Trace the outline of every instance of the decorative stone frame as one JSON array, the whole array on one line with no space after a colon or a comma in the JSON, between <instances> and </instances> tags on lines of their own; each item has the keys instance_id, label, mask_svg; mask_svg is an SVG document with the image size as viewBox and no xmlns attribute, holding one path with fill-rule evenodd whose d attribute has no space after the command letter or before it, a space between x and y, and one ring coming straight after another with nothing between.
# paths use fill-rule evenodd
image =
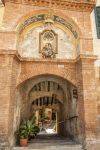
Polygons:
<instances>
[{"instance_id":1,"label":"decorative stone frame","mask_svg":"<svg viewBox=\"0 0 100 150\"><path fill-rule=\"evenodd\" d=\"M39 53L41 53L44 43L46 44L46 42L43 42L43 37L45 33L50 31L52 33L54 37L54 39L52 43L53 43L54 51L55 54L59 53L58 52L58 34L56 34L53 30L49 29L48 29L46 30L45 30L39 34ZM44 39L44 41L45 41L45 40ZM49 40L48 39L48 41L49 41ZM47 43L48 43L48 42L47 41Z\"/></svg>"}]
</instances>

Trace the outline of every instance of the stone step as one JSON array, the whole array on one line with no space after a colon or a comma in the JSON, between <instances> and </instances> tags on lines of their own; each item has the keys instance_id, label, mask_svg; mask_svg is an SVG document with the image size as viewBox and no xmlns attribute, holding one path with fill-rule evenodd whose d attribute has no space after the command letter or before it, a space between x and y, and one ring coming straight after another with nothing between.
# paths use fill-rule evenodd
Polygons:
<instances>
[{"instance_id":1,"label":"stone step","mask_svg":"<svg viewBox=\"0 0 100 150\"><path fill-rule=\"evenodd\" d=\"M60 143L56 144L58 143L54 144L50 143L52 144L48 143L42 144L35 143L31 143L33 144L29 144L28 147L14 147L14 149L12 150L82 150L81 145L76 144L78 145L68 143L68 144L64 143Z\"/></svg>"},{"instance_id":2,"label":"stone step","mask_svg":"<svg viewBox=\"0 0 100 150\"><path fill-rule=\"evenodd\" d=\"M52 147L54 146L50 147L46 148L48 147L44 148L46 147L42 148L39 148L35 149L37 148L25 147L16 147L12 150L82 150L81 146L80 145L78 146L64 146L58 147L60 146Z\"/></svg>"},{"instance_id":3,"label":"stone step","mask_svg":"<svg viewBox=\"0 0 100 150\"><path fill-rule=\"evenodd\" d=\"M40 135L36 137L36 139L31 140L28 145L28 147L14 147L14 149L12 150L82 150L81 145L80 145L69 139L61 136L53 135L49 136L51 135Z\"/></svg>"}]
</instances>

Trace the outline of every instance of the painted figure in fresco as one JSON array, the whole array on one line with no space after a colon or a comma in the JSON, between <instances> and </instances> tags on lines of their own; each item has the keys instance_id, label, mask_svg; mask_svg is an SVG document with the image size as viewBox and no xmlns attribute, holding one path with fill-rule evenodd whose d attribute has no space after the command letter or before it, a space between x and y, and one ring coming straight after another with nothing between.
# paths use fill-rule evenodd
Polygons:
<instances>
[{"instance_id":1,"label":"painted figure in fresco","mask_svg":"<svg viewBox=\"0 0 100 150\"><path fill-rule=\"evenodd\" d=\"M42 57L45 58L55 58L55 54L53 50L52 44L50 43L46 43L42 50Z\"/></svg>"}]
</instances>

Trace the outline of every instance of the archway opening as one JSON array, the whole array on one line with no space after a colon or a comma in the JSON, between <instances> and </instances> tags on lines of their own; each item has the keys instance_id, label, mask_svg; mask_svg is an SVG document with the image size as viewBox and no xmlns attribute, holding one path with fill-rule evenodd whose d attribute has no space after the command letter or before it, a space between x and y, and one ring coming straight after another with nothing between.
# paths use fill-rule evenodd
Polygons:
<instances>
[{"instance_id":1,"label":"archway opening","mask_svg":"<svg viewBox=\"0 0 100 150\"><path fill-rule=\"evenodd\" d=\"M35 118L35 122L39 127L41 131L42 127L46 132L47 133L53 132L58 134L72 139L76 141L78 141L79 131L79 120L78 109L77 92L77 88L71 83L63 78L52 75L41 75L36 77L35 77L28 80L19 86L18 89L16 96L16 101L15 116L14 118L15 122L15 131L19 128L20 122L25 118L30 119Z\"/></svg>"},{"instance_id":2,"label":"archway opening","mask_svg":"<svg viewBox=\"0 0 100 150\"><path fill-rule=\"evenodd\" d=\"M49 106L43 106L39 108L34 111L34 109L37 107L33 106L32 107L34 108L32 108L34 112L32 116L34 117L35 123L35 124L39 126L40 131L39 134L56 134L58 133L58 129L57 124L58 124L57 115L57 111L51 107Z\"/></svg>"},{"instance_id":3,"label":"archway opening","mask_svg":"<svg viewBox=\"0 0 100 150\"><path fill-rule=\"evenodd\" d=\"M59 124L64 122L62 121L61 120L61 111L62 103L58 100L56 99L56 95L51 96L53 97L41 97L32 102L31 109L31 119L34 118L35 122L35 124L39 126L40 130L40 135L41 133L48 134L60 134L60 126Z\"/></svg>"}]
</instances>

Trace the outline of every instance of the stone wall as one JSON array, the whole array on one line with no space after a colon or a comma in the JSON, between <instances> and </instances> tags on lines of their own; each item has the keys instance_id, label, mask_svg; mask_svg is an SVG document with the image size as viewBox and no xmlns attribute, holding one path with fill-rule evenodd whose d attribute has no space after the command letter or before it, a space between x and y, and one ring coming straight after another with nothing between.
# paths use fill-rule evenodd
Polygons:
<instances>
[{"instance_id":1,"label":"stone wall","mask_svg":"<svg viewBox=\"0 0 100 150\"><path fill-rule=\"evenodd\" d=\"M73 98L73 90L77 88L76 87L66 80L65 80L59 76L59 77L54 75L46 74L42 75L40 75L36 77L30 78L32 79L27 80L19 86L19 91L20 95L18 96L17 94L17 100L20 99L20 105L16 106L21 109L20 110L20 112L19 116L16 112L17 112L17 108L15 114L17 114L17 120L21 120L17 122L21 123L19 122L24 118L28 118L32 117L31 107L31 105L33 110L39 109L39 105L38 107L34 105L35 106L32 106L32 102L37 99L39 100L39 98L37 98L37 94L42 98L49 96L50 100L51 99L53 94L56 94L56 98L59 98L60 105L60 109L58 111L57 109L58 115L58 133L65 136L69 136L74 139L74 140L79 141L78 137L79 133L78 120L79 115L77 109L78 105L77 104L77 98ZM41 83L41 86L43 85L42 83L47 83L48 81L53 83L53 86L51 87L51 91L48 92L48 94L46 90L45 92L46 84L43 90L42 86L42 91L37 91L37 93L32 90L34 86L36 86ZM55 84L58 85L59 83L59 87L63 90L61 90L56 93L55 92ZM63 122L61 123L59 125L59 122ZM17 127L16 125L15 132ZM16 120L15 121L16 123Z\"/></svg>"}]
</instances>

